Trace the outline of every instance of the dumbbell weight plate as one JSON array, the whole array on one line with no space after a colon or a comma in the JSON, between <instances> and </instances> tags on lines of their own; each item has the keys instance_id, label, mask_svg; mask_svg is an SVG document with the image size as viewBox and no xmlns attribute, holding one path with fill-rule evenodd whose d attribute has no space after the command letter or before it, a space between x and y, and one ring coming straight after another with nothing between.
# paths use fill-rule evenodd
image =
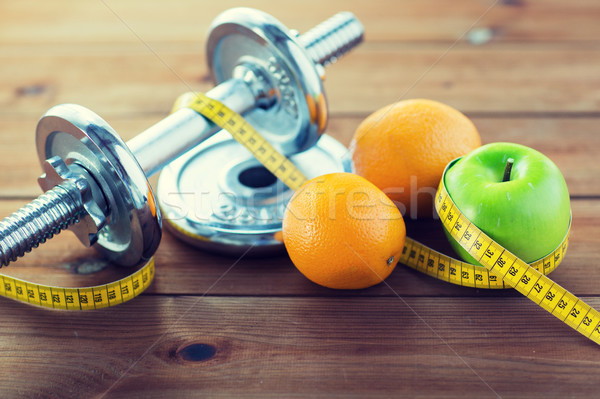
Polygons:
<instances>
[{"instance_id":1,"label":"dumbbell weight plate","mask_svg":"<svg viewBox=\"0 0 600 399\"><path fill-rule=\"evenodd\" d=\"M161 215L156 206L156 199L143 171L135 158L126 145L110 125L91 110L75 104L61 104L50 109L38 123L36 135L38 154L41 165L47 159L58 156L67 164L75 163L84 168L91 174L101 188L109 209L108 222L99 233L98 242L93 246L108 259L116 263L127 266L137 265L148 260L155 252L160 242L162 231Z\"/></svg>"},{"instance_id":2,"label":"dumbbell weight plate","mask_svg":"<svg viewBox=\"0 0 600 399\"><path fill-rule=\"evenodd\" d=\"M281 252L284 244L274 236L281 231L284 209L293 192L257 162L248 150L235 141L226 131L221 131L184 156L173 162L163 170L159 179L157 193L165 224L176 236L193 245L210 251L232 255L239 255L251 248L250 255L260 255ZM330 136L322 135L315 145L308 150L290 157L291 161L309 178L332 172L350 171L350 163L346 148Z\"/></svg>"},{"instance_id":3,"label":"dumbbell weight plate","mask_svg":"<svg viewBox=\"0 0 600 399\"><path fill-rule=\"evenodd\" d=\"M234 8L221 13L212 23L207 43L207 60L216 85L232 78L244 78L236 75L242 65L256 72L257 79L252 79L252 84L269 88L275 88L276 104L272 106L257 107L243 116L255 128L273 145L286 155L303 151L313 146L326 127L327 115L327 106L321 79L316 65L302 46L298 43L294 34L275 18L261 11L248 8ZM268 80L262 84L259 79Z\"/></svg>"}]
</instances>

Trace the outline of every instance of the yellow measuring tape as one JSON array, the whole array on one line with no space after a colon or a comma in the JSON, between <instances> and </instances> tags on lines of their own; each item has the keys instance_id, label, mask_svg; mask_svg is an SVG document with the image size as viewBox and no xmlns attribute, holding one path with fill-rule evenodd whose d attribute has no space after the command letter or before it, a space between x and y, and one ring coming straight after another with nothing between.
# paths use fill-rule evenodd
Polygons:
<instances>
[{"instance_id":1,"label":"yellow measuring tape","mask_svg":"<svg viewBox=\"0 0 600 399\"><path fill-rule=\"evenodd\" d=\"M557 267L564 257L568 246L569 231L559 246L552 253L530 265L526 263L494 241L468 220L456 206L447 192L442 178L436 195L435 206L443 225L458 243L483 266L474 265L451 258L407 237L400 262L414 269L439 279L459 285L480 288L513 288L571 327L596 343L600 345L600 313L569 292L545 276ZM288 159L276 150L238 114L219 102L197 93L185 93L175 103L173 111L184 107L188 107L209 119L228 132L251 152L259 162L293 190L297 190L307 179Z\"/></svg>"},{"instance_id":2,"label":"yellow measuring tape","mask_svg":"<svg viewBox=\"0 0 600 399\"><path fill-rule=\"evenodd\" d=\"M241 116L220 102L212 99L200 93L187 92L180 96L176 101L171 112L187 107L192 109L212 121L220 127L228 131L236 140L247 148L259 162L284 183L293 190L297 190L307 179L295 166L289 159L280 153L265 139Z\"/></svg>"},{"instance_id":3,"label":"yellow measuring tape","mask_svg":"<svg viewBox=\"0 0 600 399\"><path fill-rule=\"evenodd\" d=\"M152 281L155 273L154 257L141 268L129 276L114 282L98 286L77 288L73 287L60 287L43 285L30 282L4 275L0 275L0 295L23 302L44 307L66 310L79 310L96 309L114 306L134 298L146 289Z\"/></svg>"},{"instance_id":4,"label":"yellow measuring tape","mask_svg":"<svg viewBox=\"0 0 600 399\"><path fill-rule=\"evenodd\" d=\"M489 237L466 218L458 209L447 192L442 178L436 197L435 205L443 225L460 245L492 274L500 278L507 284L574 329L600 345L600 313L536 269L530 266ZM544 259L551 259L555 262L563 258L567 245L567 238L557 249Z\"/></svg>"}]
</instances>

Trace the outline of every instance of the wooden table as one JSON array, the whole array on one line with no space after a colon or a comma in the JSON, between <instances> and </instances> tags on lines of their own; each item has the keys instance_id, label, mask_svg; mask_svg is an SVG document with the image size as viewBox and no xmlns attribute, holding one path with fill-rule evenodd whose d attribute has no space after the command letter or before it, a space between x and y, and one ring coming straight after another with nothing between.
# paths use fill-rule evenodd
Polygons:
<instances>
[{"instance_id":1,"label":"wooden table","mask_svg":"<svg viewBox=\"0 0 600 399\"><path fill-rule=\"evenodd\" d=\"M146 293L128 303L104 310L80 312L52 311L0 298L0 397L27 397L322 397L588 397L596 397L600 380L600 348L512 290L492 292L454 286L399 266L385 284L359 291L333 291L314 285L297 272L287 257L233 259L201 252L182 243L166 232L156 256L156 279ZM567 258L551 278L600 309L600 163L597 158L600 147L600 3L595 0L568 2L557 0L452 1L312 0L291 3L263 0L248 5L270 12L288 26L304 31L339 10L352 10L365 24L366 42L327 72L326 88L331 112L328 133L347 145L358 123L373 110L403 98L432 98L455 106L473 119L485 142L510 141L534 147L549 156L563 172L572 195L573 231ZM34 142L35 125L42 114L55 103L76 102L97 111L127 140L165 116L177 95L188 89L182 80L204 92L211 87L203 51L209 22L221 11L239 4L229 0L214 2L184 0L179 2L117 1L0 1L0 214L7 215L40 193L36 180L40 172ZM42 283L78 286L106 283L128 272L105 262L92 250L81 247L72 234L64 233L3 271ZM409 223L409 234L428 240L439 249L449 250L437 223Z\"/></svg>"}]
</instances>

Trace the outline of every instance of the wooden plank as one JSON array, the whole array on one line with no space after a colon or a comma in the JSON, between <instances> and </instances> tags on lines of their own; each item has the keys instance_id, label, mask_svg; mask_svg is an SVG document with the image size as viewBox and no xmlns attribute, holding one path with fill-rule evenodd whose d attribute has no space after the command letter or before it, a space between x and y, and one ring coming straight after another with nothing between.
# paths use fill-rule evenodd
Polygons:
<instances>
[{"instance_id":1,"label":"wooden plank","mask_svg":"<svg viewBox=\"0 0 600 399\"><path fill-rule=\"evenodd\" d=\"M578 196L600 195L600 165L597 161L597 152L600 147L600 136L595 133L598 121L594 118L512 118L472 117L480 132L484 143L503 141L514 142L533 147L550 157L558 166L564 175L572 195ZM35 146L35 127L38 117L6 118L0 117L0 155L1 165L10 169L10 173L0 173L0 197L30 197L39 195L40 191L36 180L41 172ZM145 117L124 117L110 118L109 122L126 141L161 119L161 115L150 115ZM349 144L356 128L361 121L362 117L340 117L334 116L331 120L327 132L345 145ZM563 141L568 136L568 142ZM156 178L151 181L155 184Z\"/></svg>"},{"instance_id":2,"label":"wooden plank","mask_svg":"<svg viewBox=\"0 0 600 399\"><path fill-rule=\"evenodd\" d=\"M584 46L537 44L493 44L486 46L457 45L451 48L446 44L404 44L384 43L362 45L337 64L328 68L325 85L331 112L363 114L403 98L432 98L452 105L468 113L588 113L597 113L600 92L589 87L600 87L597 66L600 62L600 45L592 44ZM202 51L195 45L156 45L154 50L158 57L139 44L108 45L104 44L76 45L51 45L42 47L0 46L0 64L3 72L0 76L0 116L39 116L53 105L60 103L76 103L89 107L104 117L154 113L162 116L169 110L175 98L184 91L194 90L207 91L212 87Z\"/></svg>"},{"instance_id":3,"label":"wooden plank","mask_svg":"<svg viewBox=\"0 0 600 399\"><path fill-rule=\"evenodd\" d=\"M328 74L326 83L333 112L364 112L405 98L431 98L451 105L467 113L528 113L537 112L549 114L596 112L600 95L589 89L600 84L594 61L600 53L591 47L584 49L572 47L537 45L504 45L500 44L480 47L457 46L453 47L397 45L393 48L386 45L363 46L343 62L351 65L344 67L341 62Z\"/></svg>"},{"instance_id":4,"label":"wooden plank","mask_svg":"<svg viewBox=\"0 0 600 399\"><path fill-rule=\"evenodd\" d=\"M0 298L4 322L0 326L0 397L277 397L368 397L553 398L596 396L600 370L596 346L512 290L494 291L456 287L399 266L385 283L359 292L323 289L304 278L284 255L268 258L235 259L206 253L183 244L166 231L156 257L156 280L142 296L115 308L73 313L42 309ZM510 141L534 147L553 159L566 177L573 200L573 229L567 258L550 277L600 310L600 270L597 257L600 240L600 166L597 161L600 82L597 71L600 60L600 3L596 0L565 1L501 0L482 18L494 0L477 1L409 0L397 3L386 0L304 1L301 7L271 0L257 0L243 3L267 11L302 32L337 11L349 8L364 22L367 41L328 71L325 83L332 118L327 131L346 145L363 117L378 108L402 98L426 97L448 103L472 117L485 142ZM181 0L175 4L134 0L89 2L24 0L17 2L0 1L0 167L0 219L39 193L35 180L40 170L34 146L34 131L38 118L55 103L74 102L93 108L128 139L166 115L176 95L191 88L206 92L211 86L204 56L207 27L220 11L241 4L237 1L204 2ZM105 283L127 275L131 270L113 266L65 232L1 272L48 284L79 286ZM408 222L408 234L446 253L451 251L437 221Z\"/></svg>"},{"instance_id":5,"label":"wooden plank","mask_svg":"<svg viewBox=\"0 0 600 399\"><path fill-rule=\"evenodd\" d=\"M520 297L514 290L484 290L460 287L434 279L399 265L385 283L365 290L353 291L330 290L313 284L298 272L285 254L273 257L253 258L252 253L241 259L211 254L189 246L179 241L166 231L156 255L156 279L149 289L152 294L238 295L259 296L384 296L393 297L397 293L403 296L471 296L476 297L503 296ZM84 248L72 234L64 232L8 267L1 269L3 273L37 283L64 286L86 286L108 283L124 277L133 270L111 265L91 249ZM597 249L600 245L600 200L577 200L572 202L573 214L573 226L569 249L564 262L551 276L557 282L577 295L600 295L600 272ZM450 255L454 255L437 221L409 222L407 229L408 235ZM20 201L0 201L0 215L4 216L19 206Z\"/></svg>"},{"instance_id":6,"label":"wooden plank","mask_svg":"<svg viewBox=\"0 0 600 399\"><path fill-rule=\"evenodd\" d=\"M0 339L3 344L3 360L0 367L3 383L0 387L1 397L59 397L63 398L106 397L304 397L435 397L489 398L595 396L600 373L597 346L530 303L517 298L494 298L475 300L471 298L370 298L248 298L145 297L116 308L75 314L39 309L0 299L4 321L0 326ZM600 306L599 298L587 298L592 305Z\"/></svg>"},{"instance_id":7,"label":"wooden plank","mask_svg":"<svg viewBox=\"0 0 600 399\"><path fill-rule=\"evenodd\" d=\"M369 41L436 41L453 42L475 23L477 28L489 29L484 35L490 34L493 41L547 41L562 42L597 41L600 34L600 28L597 22L600 11L600 5L595 0L580 0L575 4L558 0L536 1L531 0L499 1L488 11L493 1L476 1L408 0L399 4L384 0L374 0L367 2L360 0L331 0L327 1L305 0L300 8L283 2L261 0L243 4L271 13L289 27L303 32L337 12L347 10L354 12L364 23ZM1 2L0 43L37 43L92 42L135 43L138 39L130 32L129 27L150 43L182 41L204 43L210 22L222 11L240 5L238 1L201 2L190 0L179 1L175 6L167 3L134 1L120 2L109 1L90 4L65 0L42 3L32 0L15 2Z\"/></svg>"}]
</instances>

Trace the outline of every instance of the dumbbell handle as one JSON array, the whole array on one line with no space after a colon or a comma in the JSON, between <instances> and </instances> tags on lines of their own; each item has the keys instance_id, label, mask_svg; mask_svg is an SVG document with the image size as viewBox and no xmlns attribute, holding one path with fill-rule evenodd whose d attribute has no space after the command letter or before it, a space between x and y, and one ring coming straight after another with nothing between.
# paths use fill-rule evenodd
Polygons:
<instances>
[{"instance_id":1,"label":"dumbbell handle","mask_svg":"<svg viewBox=\"0 0 600 399\"><path fill-rule=\"evenodd\" d=\"M94 244L101 230L106 233L105 224L108 219L120 222L111 227L119 234L113 238L125 243L123 236L130 228L131 236L142 236L123 249L111 243L110 237L106 239L106 253L119 263L130 265L153 254L160 236L159 216L146 214L145 202L132 204L132 197L127 197L112 208L107 207L102 190L107 189L111 193L123 184L134 184L133 192L146 193L147 187L142 184L138 187L137 182L127 171L138 172L137 166L130 163L137 161L147 177L159 171L167 164L205 140L219 130L216 125L191 109L186 108L177 111L132 139L127 144L135 157L117 152L122 148L119 140L112 141L107 137L96 137L102 145L99 155L91 151L91 163L100 170L104 170L104 159L108 153L116 163L110 167L118 169L119 174L101 175L110 178L101 185L93 178L87 177L79 170L74 178L70 170L76 166L67 166L61 156L53 156L44 163L45 173L41 179L43 186L50 185L51 192L41 196L11 216L0 221L0 267L15 260L67 227L71 226L86 245ZM340 13L296 39L319 68L336 59L359 42L362 37L362 26L351 13ZM275 90L269 90L268 79L255 75L263 72L251 65L237 67L231 78L209 91L207 95L223 103L237 113L244 114L258 106L269 106L263 102ZM71 129L83 129L82 134L94 133L110 127L97 127L106 123L90 111L73 105L65 105L52 112L64 113L69 109L66 117L48 114L41 119L38 125L38 138L43 144L40 154L47 155L47 140L49 136L56 138L57 147L52 147L54 153L61 153L64 142L61 137L53 135L54 129L67 129L72 134ZM150 224L138 226L136 220L141 217ZM146 234L135 229L148 230ZM75 185L69 179L75 179ZM109 180L114 177L115 182Z\"/></svg>"},{"instance_id":2,"label":"dumbbell handle","mask_svg":"<svg viewBox=\"0 0 600 399\"><path fill-rule=\"evenodd\" d=\"M165 166L216 133L220 129L215 124L191 109L180 109L146 130L126 143L148 177L158 172ZM304 34L298 36L297 40L319 67L327 66L359 43L362 38L363 28L359 21L350 12L343 12L335 15ZM241 77L229 79L210 90L206 95L221 102L234 111L242 115L254 109L261 94L269 91L269 87L262 87L253 80L250 72L250 79Z\"/></svg>"},{"instance_id":3,"label":"dumbbell handle","mask_svg":"<svg viewBox=\"0 0 600 399\"><path fill-rule=\"evenodd\" d=\"M189 108L181 108L127 142L127 145L132 152L148 178L159 171L165 166L189 150L193 148L216 133L220 128L211 121ZM256 102L253 94L247 84L242 79L231 79L218 85L206 93L206 95L223 103L235 112L243 114L254 108Z\"/></svg>"}]
</instances>

